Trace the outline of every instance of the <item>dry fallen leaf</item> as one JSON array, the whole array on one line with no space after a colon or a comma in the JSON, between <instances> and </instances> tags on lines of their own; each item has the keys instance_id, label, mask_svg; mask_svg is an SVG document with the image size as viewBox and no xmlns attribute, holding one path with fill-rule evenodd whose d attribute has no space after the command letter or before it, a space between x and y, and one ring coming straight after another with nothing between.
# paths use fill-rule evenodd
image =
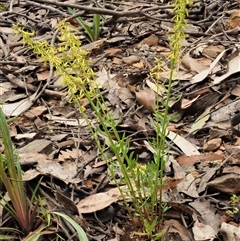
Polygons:
<instances>
[{"instance_id":1,"label":"dry fallen leaf","mask_svg":"<svg viewBox=\"0 0 240 241\"><path fill-rule=\"evenodd\" d=\"M108 56L116 56L114 55L118 54L122 52L122 49L118 48L110 48L103 51L108 54L110 55Z\"/></svg>"},{"instance_id":2,"label":"dry fallen leaf","mask_svg":"<svg viewBox=\"0 0 240 241\"><path fill-rule=\"evenodd\" d=\"M37 77L37 78L39 81L43 80L47 80L49 77L50 71L46 70L47 71L44 71L36 73Z\"/></svg>"},{"instance_id":3,"label":"dry fallen leaf","mask_svg":"<svg viewBox=\"0 0 240 241\"><path fill-rule=\"evenodd\" d=\"M208 56L212 58L216 58L218 55L219 54L223 51L225 50L224 46L220 45L211 45L209 46L205 48L204 48L202 52Z\"/></svg>"},{"instance_id":4,"label":"dry fallen leaf","mask_svg":"<svg viewBox=\"0 0 240 241\"><path fill-rule=\"evenodd\" d=\"M237 27L240 27L240 9L238 9L234 11L231 16L226 25L226 29L228 30L233 29Z\"/></svg>"},{"instance_id":5,"label":"dry fallen leaf","mask_svg":"<svg viewBox=\"0 0 240 241\"><path fill-rule=\"evenodd\" d=\"M215 78L215 81L214 79L213 84L218 84L220 83L227 78L233 74L240 72L240 54L239 50L237 50L230 56L230 60L228 64L228 69L227 73L221 76Z\"/></svg>"},{"instance_id":6,"label":"dry fallen leaf","mask_svg":"<svg viewBox=\"0 0 240 241\"><path fill-rule=\"evenodd\" d=\"M194 227L192 229L194 236L194 240L199 241L213 241L216 236L215 237L215 232L211 226L201 223L197 220L194 224Z\"/></svg>"},{"instance_id":7,"label":"dry fallen leaf","mask_svg":"<svg viewBox=\"0 0 240 241\"><path fill-rule=\"evenodd\" d=\"M169 178L165 181L167 182L164 182L163 188L163 192L168 192L166 191L171 190L175 188L178 184L182 182L184 178Z\"/></svg>"},{"instance_id":8,"label":"dry fallen leaf","mask_svg":"<svg viewBox=\"0 0 240 241\"><path fill-rule=\"evenodd\" d=\"M183 152L185 154L188 156L193 155L198 155L200 154L198 150L192 143L188 141L183 137L173 132L169 131L167 137L173 141L175 145L177 145Z\"/></svg>"},{"instance_id":9,"label":"dry fallen leaf","mask_svg":"<svg viewBox=\"0 0 240 241\"><path fill-rule=\"evenodd\" d=\"M137 68L142 69L145 67L144 64L145 63L141 61L132 65Z\"/></svg>"},{"instance_id":10,"label":"dry fallen leaf","mask_svg":"<svg viewBox=\"0 0 240 241\"><path fill-rule=\"evenodd\" d=\"M106 192L104 193L99 193L91 195L84 199L80 201L77 205L77 206L79 213L92 213L103 209L107 207L118 200L120 194L117 195L110 192Z\"/></svg>"},{"instance_id":11,"label":"dry fallen leaf","mask_svg":"<svg viewBox=\"0 0 240 241\"><path fill-rule=\"evenodd\" d=\"M157 85L149 80L147 78L146 83L148 86L150 88L159 95L162 96L165 91L165 89L162 84L158 83Z\"/></svg>"},{"instance_id":12,"label":"dry fallen leaf","mask_svg":"<svg viewBox=\"0 0 240 241\"><path fill-rule=\"evenodd\" d=\"M111 74L103 67L101 70L96 73L97 78L96 78L95 82L96 80L96 82L99 86L99 88L103 88L103 87L105 83L105 82L109 81L108 82L116 76L116 74Z\"/></svg>"},{"instance_id":13,"label":"dry fallen leaf","mask_svg":"<svg viewBox=\"0 0 240 241\"><path fill-rule=\"evenodd\" d=\"M191 100L190 100L183 98L182 99L181 105L181 109L185 109L190 107L192 104L193 103L201 96L199 94L198 96Z\"/></svg>"},{"instance_id":14,"label":"dry fallen leaf","mask_svg":"<svg viewBox=\"0 0 240 241\"><path fill-rule=\"evenodd\" d=\"M12 89L13 85L9 82L4 82L0 83L0 98L2 102L1 94L2 95L6 92L10 91Z\"/></svg>"},{"instance_id":15,"label":"dry fallen leaf","mask_svg":"<svg viewBox=\"0 0 240 241\"><path fill-rule=\"evenodd\" d=\"M81 50L82 49L86 51L91 52L94 50L101 48L101 47L104 43L106 40L106 38L105 38L98 40L85 45L81 46Z\"/></svg>"},{"instance_id":16,"label":"dry fallen leaf","mask_svg":"<svg viewBox=\"0 0 240 241\"><path fill-rule=\"evenodd\" d=\"M206 78L216 65L223 56L227 50L229 50L230 49L226 49L226 50L222 51L217 57L211 64L209 67L209 68L206 69L194 76L191 81L192 84L201 82L202 81Z\"/></svg>"},{"instance_id":17,"label":"dry fallen leaf","mask_svg":"<svg viewBox=\"0 0 240 241\"><path fill-rule=\"evenodd\" d=\"M195 59L191 57L189 53L187 54L183 57L181 62L183 66L187 68L188 70L193 71L197 73L199 73L207 68L204 66Z\"/></svg>"},{"instance_id":18,"label":"dry fallen leaf","mask_svg":"<svg viewBox=\"0 0 240 241\"><path fill-rule=\"evenodd\" d=\"M122 58L123 62L130 65L136 63L140 60L139 56L135 55L131 55L127 57L124 57Z\"/></svg>"},{"instance_id":19,"label":"dry fallen leaf","mask_svg":"<svg viewBox=\"0 0 240 241\"><path fill-rule=\"evenodd\" d=\"M177 160L177 162L181 165L193 165L197 162L202 161L215 161L219 160L221 161L223 160L223 156L217 154L211 153L207 154L205 154L195 155L187 156L183 155L178 157Z\"/></svg>"},{"instance_id":20,"label":"dry fallen leaf","mask_svg":"<svg viewBox=\"0 0 240 241\"><path fill-rule=\"evenodd\" d=\"M146 44L150 46L154 46L158 45L158 41L159 41L157 36L153 34L148 37L142 40L139 44Z\"/></svg>"},{"instance_id":21,"label":"dry fallen leaf","mask_svg":"<svg viewBox=\"0 0 240 241\"><path fill-rule=\"evenodd\" d=\"M220 230L223 235L224 239L224 240L233 241L240 241L240 229L237 225L237 227L233 225L223 222L221 225L221 226Z\"/></svg>"},{"instance_id":22,"label":"dry fallen leaf","mask_svg":"<svg viewBox=\"0 0 240 241\"><path fill-rule=\"evenodd\" d=\"M156 104L156 96L154 91L149 89L143 89L145 90L140 90L140 91L135 93L136 95L137 101L139 105L143 105L148 111L152 113L154 111Z\"/></svg>"},{"instance_id":23,"label":"dry fallen leaf","mask_svg":"<svg viewBox=\"0 0 240 241\"><path fill-rule=\"evenodd\" d=\"M208 120L210 116L210 112L212 108L212 106L210 107L208 107L195 121L192 125L191 128L190 133L192 133L200 129L205 125L207 120Z\"/></svg>"},{"instance_id":24,"label":"dry fallen leaf","mask_svg":"<svg viewBox=\"0 0 240 241\"><path fill-rule=\"evenodd\" d=\"M35 98L37 94L37 92L36 92L28 98L26 98L17 102L9 104L4 104L2 108L3 112L4 112L5 116L9 117L13 117L21 115L23 113L32 107L33 103L33 101Z\"/></svg>"}]
</instances>

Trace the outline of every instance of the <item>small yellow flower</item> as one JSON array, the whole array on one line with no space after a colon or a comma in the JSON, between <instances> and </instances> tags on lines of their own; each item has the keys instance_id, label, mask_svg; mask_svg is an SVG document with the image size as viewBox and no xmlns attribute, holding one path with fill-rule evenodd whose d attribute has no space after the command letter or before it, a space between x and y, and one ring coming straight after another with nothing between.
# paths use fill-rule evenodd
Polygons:
<instances>
[{"instance_id":1,"label":"small yellow flower","mask_svg":"<svg viewBox=\"0 0 240 241\"><path fill-rule=\"evenodd\" d=\"M88 62L86 58L88 53L80 48L81 42L79 41L74 33L76 30L71 28L69 23L63 22L59 22L58 30L60 34L59 39L62 43L59 44L59 46L52 46L46 41L37 41L33 40L34 32L30 33L25 31L18 25L13 26L14 30L21 35L23 39L23 43L29 45L37 55L39 55L46 65L47 61L48 63L55 67L57 74L62 75L62 81L63 85L67 86L70 94L75 95L78 100L84 97L84 91L88 91L89 96L95 96L95 91L98 86L94 79L95 75Z\"/></svg>"}]
</instances>

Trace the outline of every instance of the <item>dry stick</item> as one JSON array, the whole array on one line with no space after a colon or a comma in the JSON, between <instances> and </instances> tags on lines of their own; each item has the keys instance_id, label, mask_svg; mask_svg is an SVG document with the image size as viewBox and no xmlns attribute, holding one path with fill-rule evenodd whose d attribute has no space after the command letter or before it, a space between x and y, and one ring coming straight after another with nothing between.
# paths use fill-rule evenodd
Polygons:
<instances>
[{"instance_id":1,"label":"dry stick","mask_svg":"<svg viewBox=\"0 0 240 241\"><path fill-rule=\"evenodd\" d=\"M21 88L25 89L25 85L23 81L22 81L18 78L15 76L11 74L5 75L5 77L13 84L19 87L20 88ZM48 95L53 96L60 98L61 98L67 94L55 91L45 89L44 92L44 93ZM32 92L36 92L38 88L31 84L26 84L27 89Z\"/></svg>"},{"instance_id":2,"label":"dry stick","mask_svg":"<svg viewBox=\"0 0 240 241\"><path fill-rule=\"evenodd\" d=\"M217 11L213 11L213 13L208 16L209 17L202 19L204 20L197 21L196 24L200 24L210 20L213 16L216 16L218 12L220 12L223 8L224 7L229 4L228 3L227 1L223 6L220 7ZM223 17L222 15L221 18Z\"/></svg>"},{"instance_id":3,"label":"dry stick","mask_svg":"<svg viewBox=\"0 0 240 241\"><path fill-rule=\"evenodd\" d=\"M42 4L31 1L26 0L26 4L37 6L41 8L47 9L51 11L56 12L65 17L69 17L67 16L69 15L64 12L60 11L60 10L55 8L51 6L49 6Z\"/></svg>"},{"instance_id":4,"label":"dry stick","mask_svg":"<svg viewBox=\"0 0 240 241\"><path fill-rule=\"evenodd\" d=\"M28 15L17 12L11 12L11 15L18 15L23 17L35 23L39 23L39 20L36 20L28 16ZM8 16L9 19L11 16ZM22 26L21 24L20 26Z\"/></svg>"},{"instance_id":5,"label":"dry stick","mask_svg":"<svg viewBox=\"0 0 240 241\"><path fill-rule=\"evenodd\" d=\"M230 44L232 40L231 39L224 29L224 27L222 27L222 32L224 36L225 36L228 41L229 39ZM221 20L222 26L224 26L224 22L222 17Z\"/></svg>"},{"instance_id":6,"label":"dry stick","mask_svg":"<svg viewBox=\"0 0 240 241\"><path fill-rule=\"evenodd\" d=\"M154 7L147 8L143 10L127 11L117 11L99 8L93 7L84 6L77 4L68 3L55 1L49 0L37 0L34 2L46 3L57 6L68 7L74 8L77 9L84 10L87 12L105 15L118 16L118 17L129 16L137 16L142 15L146 12L156 10L163 8L167 7L166 6L162 6ZM28 0L27 2L29 2Z\"/></svg>"},{"instance_id":7,"label":"dry stick","mask_svg":"<svg viewBox=\"0 0 240 241\"><path fill-rule=\"evenodd\" d=\"M84 15L85 11L80 11L82 12L78 12L65 19L65 21L70 22L68 21L72 21L71 20Z\"/></svg>"},{"instance_id":8,"label":"dry stick","mask_svg":"<svg viewBox=\"0 0 240 241\"><path fill-rule=\"evenodd\" d=\"M25 65L25 63L24 62L12 61L0 61L0 65L3 65L1 66L6 65L13 65L18 66ZM1 38L0 37L0 42L1 42ZM1 43L0 44L1 47Z\"/></svg>"},{"instance_id":9,"label":"dry stick","mask_svg":"<svg viewBox=\"0 0 240 241\"><path fill-rule=\"evenodd\" d=\"M2 38L0 38L0 48L1 48L4 55L3 57L7 57L8 55L8 51L5 45L2 40Z\"/></svg>"},{"instance_id":10,"label":"dry stick","mask_svg":"<svg viewBox=\"0 0 240 241\"><path fill-rule=\"evenodd\" d=\"M11 0L9 8L9 12L13 12L13 6L14 0Z\"/></svg>"}]
</instances>

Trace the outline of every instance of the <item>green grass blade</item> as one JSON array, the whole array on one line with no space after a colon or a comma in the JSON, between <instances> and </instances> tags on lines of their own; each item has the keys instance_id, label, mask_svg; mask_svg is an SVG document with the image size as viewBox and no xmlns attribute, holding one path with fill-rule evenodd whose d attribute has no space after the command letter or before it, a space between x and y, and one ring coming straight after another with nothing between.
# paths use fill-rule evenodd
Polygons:
<instances>
[{"instance_id":1,"label":"green grass blade","mask_svg":"<svg viewBox=\"0 0 240 241\"><path fill-rule=\"evenodd\" d=\"M86 235L85 231L81 228L79 224L77 223L71 218L65 214L57 212L51 212L54 214L63 218L67 221L74 227L78 234L79 240L82 241L88 241L87 235Z\"/></svg>"},{"instance_id":2,"label":"green grass blade","mask_svg":"<svg viewBox=\"0 0 240 241\"><path fill-rule=\"evenodd\" d=\"M20 164L18 160L15 161L12 142L10 136L8 126L3 112L0 107L0 130L2 134L2 138L4 146L4 152L6 160L4 164L2 155L0 155L0 177L8 193L14 208L15 209L10 212L13 216L18 222L23 230L24 231L29 231L30 225L28 215L29 209L26 196L24 192L24 188L22 180L21 169ZM6 168L5 164L7 165L7 169ZM6 173L7 170L8 175Z\"/></svg>"},{"instance_id":3,"label":"green grass blade","mask_svg":"<svg viewBox=\"0 0 240 241\"><path fill-rule=\"evenodd\" d=\"M30 234L32 235L27 237L23 239L21 240L23 241L35 241L39 240L39 239L42 234L40 233L32 233L34 234Z\"/></svg>"},{"instance_id":4,"label":"green grass blade","mask_svg":"<svg viewBox=\"0 0 240 241\"><path fill-rule=\"evenodd\" d=\"M78 16L77 20L79 23L84 29L90 38L93 43L94 40L94 33L92 29L86 24L85 23L80 16L79 18Z\"/></svg>"},{"instance_id":5,"label":"green grass blade","mask_svg":"<svg viewBox=\"0 0 240 241\"><path fill-rule=\"evenodd\" d=\"M39 238L43 235L42 230L43 232L44 227L41 227L40 230L35 231L30 233L28 236L21 240L22 241L35 241L39 240Z\"/></svg>"},{"instance_id":6,"label":"green grass blade","mask_svg":"<svg viewBox=\"0 0 240 241\"><path fill-rule=\"evenodd\" d=\"M97 40L98 40L100 32L100 14L94 14L93 21L93 32L95 42Z\"/></svg>"},{"instance_id":7,"label":"green grass blade","mask_svg":"<svg viewBox=\"0 0 240 241\"><path fill-rule=\"evenodd\" d=\"M4 114L1 108L0 109L0 130L2 133L2 138L4 146L5 152L5 156L6 156L9 174L11 178L17 179L17 177L13 170L15 170L14 157L13 148L12 144L8 127Z\"/></svg>"},{"instance_id":8,"label":"green grass blade","mask_svg":"<svg viewBox=\"0 0 240 241\"><path fill-rule=\"evenodd\" d=\"M0 240L13 240L14 236L8 235L0 235Z\"/></svg>"},{"instance_id":9,"label":"green grass blade","mask_svg":"<svg viewBox=\"0 0 240 241\"><path fill-rule=\"evenodd\" d=\"M76 18L78 22L82 27L88 35L93 43L94 40L94 32L89 25L88 25L83 21L81 17L78 17ZM68 6L68 10L71 14L75 14L75 10L69 7Z\"/></svg>"},{"instance_id":10,"label":"green grass blade","mask_svg":"<svg viewBox=\"0 0 240 241\"><path fill-rule=\"evenodd\" d=\"M38 182L35 188L34 189L33 194L32 194L30 202L33 203L35 198L36 199L37 199L36 195L37 191L38 190L40 185L43 178L44 177L41 177Z\"/></svg>"}]
</instances>

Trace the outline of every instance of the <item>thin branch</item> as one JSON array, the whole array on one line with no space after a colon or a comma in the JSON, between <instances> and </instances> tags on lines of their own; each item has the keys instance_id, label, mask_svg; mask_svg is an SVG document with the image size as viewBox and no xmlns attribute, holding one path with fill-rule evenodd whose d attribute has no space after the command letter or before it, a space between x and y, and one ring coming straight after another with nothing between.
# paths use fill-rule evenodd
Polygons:
<instances>
[{"instance_id":1,"label":"thin branch","mask_svg":"<svg viewBox=\"0 0 240 241\"><path fill-rule=\"evenodd\" d=\"M40 7L41 8L47 9L51 11L59 13L60 15L64 17L68 17L68 14L65 13L61 11L60 10L53 7L38 3L35 1L30 1L26 0L26 4Z\"/></svg>"},{"instance_id":2,"label":"thin branch","mask_svg":"<svg viewBox=\"0 0 240 241\"><path fill-rule=\"evenodd\" d=\"M117 11L100 8L94 7L90 7L77 4L75 4L67 2L68 3L63 2L48 0L36 0L35 2L43 3L47 3L52 5L65 7L69 7L77 9L83 10L89 13L93 13L105 15L116 16L120 17L127 16L137 16L141 15L146 14L146 12L154 10L162 9L163 7L166 8L166 6L164 6L150 7L143 10L125 11ZM170 5L169 8L172 8Z\"/></svg>"}]
</instances>

